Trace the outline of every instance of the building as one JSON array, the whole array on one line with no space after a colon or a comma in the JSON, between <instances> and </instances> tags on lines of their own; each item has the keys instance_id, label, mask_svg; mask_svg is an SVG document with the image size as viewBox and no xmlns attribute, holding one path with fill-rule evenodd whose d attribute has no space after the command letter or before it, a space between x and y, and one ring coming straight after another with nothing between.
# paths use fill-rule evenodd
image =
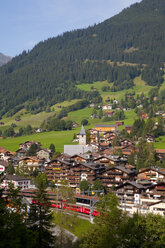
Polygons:
<instances>
[{"instance_id":1,"label":"building","mask_svg":"<svg viewBox=\"0 0 165 248\"><path fill-rule=\"evenodd\" d=\"M102 124L98 125L100 124L96 125L94 129L100 132L105 133L103 132L113 131L117 131L118 129L119 128L115 125L100 125Z\"/></svg>"},{"instance_id":2,"label":"building","mask_svg":"<svg viewBox=\"0 0 165 248\"><path fill-rule=\"evenodd\" d=\"M165 180L165 169L161 168L146 168L144 169L140 169L140 170L137 175L136 179L139 180L147 180L153 183L156 183L161 182Z\"/></svg>"},{"instance_id":3,"label":"building","mask_svg":"<svg viewBox=\"0 0 165 248\"><path fill-rule=\"evenodd\" d=\"M29 189L30 187L30 180L31 179L27 178L21 176L11 175L6 175L3 180L0 186L2 187L0 188L7 188L9 187L9 183L11 183L15 186L13 187L16 188L20 187L22 189Z\"/></svg>"},{"instance_id":4,"label":"building","mask_svg":"<svg viewBox=\"0 0 165 248\"><path fill-rule=\"evenodd\" d=\"M112 167L107 167L100 175L100 177L99 177L103 184L106 188L111 188L112 186L116 186L121 185L125 182L130 180L134 178L136 172L134 171L136 170L128 169L127 169L123 166L116 166Z\"/></svg>"},{"instance_id":5,"label":"building","mask_svg":"<svg viewBox=\"0 0 165 248\"><path fill-rule=\"evenodd\" d=\"M83 124L80 131L79 135L78 133L79 141L79 145L86 145L86 132L83 126Z\"/></svg>"},{"instance_id":6,"label":"building","mask_svg":"<svg viewBox=\"0 0 165 248\"><path fill-rule=\"evenodd\" d=\"M37 153L37 157L40 159L46 159L44 160L49 161L51 157L52 154L50 149L44 148L40 149Z\"/></svg>"}]
</instances>

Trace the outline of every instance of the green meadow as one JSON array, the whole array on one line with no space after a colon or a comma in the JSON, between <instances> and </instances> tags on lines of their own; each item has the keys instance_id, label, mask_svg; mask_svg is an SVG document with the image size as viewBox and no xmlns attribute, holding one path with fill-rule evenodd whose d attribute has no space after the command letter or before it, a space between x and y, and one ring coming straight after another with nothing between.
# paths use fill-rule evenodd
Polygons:
<instances>
[{"instance_id":1,"label":"green meadow","mask_svg":"<svg viewBox=\"0 0 165 248\"><path fill-rule=\"evenodd\" d=\"M114 84L112 83L108 83L107 81L103 81L103 82L98 81L92 84L83 84L77 85L78 88L82 90L89 91L91 91L91 87L92 87L96 88L103 98L104 102L107 97L114 99L114 98L118 100L124 99L126 93L130 93L134 91L135 91L135 95L141 94L142 92L146 95L148 95L148 93L152 87L153 86L150 86L146 85L145 81L142 80L140 76L134 79L134 82L135 86L131 89L114 92L103 92L102 89L103 86L110 86L110 87Z\"/></svg>"},{"instance_id":2,"label":"green meadow","mask_svg":"<svg viewBox=\"0 0 165 248\"><path fill-rule=\"evenodd\" d=\"M73 130L63 131L54 131L48 132L38 133L31 135L18 137L12 138L0 139L0 147L4 147L9 150L11 151L15 151L19 148L19 144L29 140L33 140L36 141L41 142L43 148L45 148L49 147L52 142L55 145L56 149L56 151L63 152L64 148L64 144L74 144L72 141L74 133L79 133L80 129L80 127L78 128Z\"/></svg>"}]
</instances>

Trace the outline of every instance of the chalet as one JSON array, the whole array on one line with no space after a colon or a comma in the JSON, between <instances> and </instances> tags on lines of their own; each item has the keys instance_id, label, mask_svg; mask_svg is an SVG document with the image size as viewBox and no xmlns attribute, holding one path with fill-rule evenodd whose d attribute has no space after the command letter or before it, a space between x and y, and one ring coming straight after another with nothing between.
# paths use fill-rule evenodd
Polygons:
<instances>
[{"instance_id":1,"label":"chalet","mask_svg":"<svg viewBox=\"0 0 165 248\"><path fill-rule=\"evenodd\" d=\"M18 149L16 152L16 156L20 158L26 157L28 152L26 149L22 148Z\"/></svg>"},{"instance_id":2,"label":"chalet","mask_svg":"<svg viewBox=\"0 0 165 248\"><path fill-rule=\"evenodd\" d=\"M105 105L101 108L104 110L111 110L112 109L112 105L108 104Z\"/></svg>"},{"instance_id":3,"label":"chalet","mask_svg":"<svg viewBox=\"0 0 165 248\"><path fill-rule=\"evenodd\" d=\"M165 201L163 200L156 202L149 205L149 212L153 213L154 214L158 214L164 216L165 216Z\"/></svg>"},{"instance_id":4,"label":"chalet","mask_svg":"<svg viewBox=\"0 0 165 248\"><path fill-rule=\"evenodd\" d=\"M26 142L19 144L20 150L22 148L26 150L29 150L32 144L36 144L38 147L39 148L42 146L40 142L32 141L26 141Z\"/></svg>"},{"instance_id":5,"label":"chalet","mask_svg":"<svg viewBox=\"0 0 165 248\"><path fill-rule=\"evenodd\" d=\"M37 157L40 159L46 159L44 160L49 161L52 155L52 154L51 150L46 148L44 148L40 149L37 153Z\"/></svg>"},{"instance_id":6,"label":"chalet","mask_svg":"<svg viewBox=\"0 0 165 248\"><path fill-rule=\"evenodd\" d=\"M78 123L74 122L73 121L72 126L74 128L76 128L80 125Z\"/></svg>"},{"instance_id":7,"label":"chalet","mask_svg":"<svg viewBox=\"0 0 165 248\"><path fill-rule=\"evenodd\" d=\"M52 180L58 183L60 183L63 179L67 180L70 186L74 187L78 187L80 182L84 179L92 183L99 177L100 171L104 170L104 165L102 165L91 162L86 163L82 162L74 161L76 162L70 162L63 160L56 159L48 163L45 169L48 179L48 180Z\"/></svg>"},{"instance_id":8,"label":"chalet","mask_svg":"<svg viewBox=\"0 0 165 248\"><path fill-rule=\"evenodd\" d=\"M133 143L130 139L126 139L126 138L121 141L121 146L125 147L126 146L132 146L133 144Z\"/></svg>"},{"instance_id":9,"label":"chalet","mask_svg":"<svg viewBox=\"0 0 165 248\"><path fill-rule=\"evenodd\" d=\"M100 124L96 125L94 129L100 132L104 133L108 131L117 131L118 129L116 125L98 125Z\"/></svg>"},{"instance_id":10,"label":"chalet","mask_svg":"<svg viewBox=\"0 0 165 248\"><path fill-rule=\"evenodd\" d=\"M69 162L64 160L57 159L50 161L45 167L45 172L47 176L48 180L53 181L57 183L63 181L63 180L67 180L68 172L72 164Z\"/></svg>"},{"instance_id":11,"label":"chalet","mask_svg":"<svg viewBox=\"0 0 165 248\"><path fill-rule=\"evenodd\" d=\"M41 173L43 170L43 168L45 161L44 159L40 159L36 157L26 157L21 159L20 159L18 164L19 168L22 168L27 169L31 171L34 171L36 169L40 171Z\"/></svg>"},{"instance_id":12,"label":"chalet","mask_svg":"<svg viewBox=\"0 0 165 248\"><path fill-rule=\"evenodd\" d=\"M119 126L120 126L124 125L124 121L116 121L116 125Z\"/></svg>"},{"instance_id":13,"label":"chalet","mask_svg":"<svg viewBox=\"0 0 165 248\"><path fill-rule=\"evenodd\" d=\"M122 152L123 156L128 157L132 154L130 153L134 153L132 152L137 153L138 153L139 150L136 146L136 148L132 145L127 145L129 146L122 147Z\"/></svg>"},{"instance_id":14,"label":"chalet","mask_svg":"<svg viewBox=\"0 0 165 248\"><path fill-rule=\"evenodd\" d=\"M148 187L147 186L146 192L142 195L146 197L144 199L146 198L150 199L154 199L158 200L165 199L165 181L163 182L163 181L155 184L153 184Z\"/></svg>"},{"instance_id":15,"label":"chalet","mask_svg":"<svg viewBox=\"0 0 165 248\"><path fill-rule=\"evenodd\" d=\"M141 115L141 119L148 119L148 114L146 113L142 113Z\"/></svg>"},{"instance_id":16,"label":"chalet","mask_svg":"<svg viewBox=\"0 0 165 248\"><path fill-rule=\"evenodd\" d=\"M9 164L8 161L2 160L0 160L0 174L4 173L7 169Z\"/></svg>"},{"instance_id":17,"label":"chalet","mask_svg":"<svg viewBox=\"0 0 165 248\"><path fill-rule=\"evenodd\" d=\"M150 143L151 142L155 142L155 139L153 135L149 134L147 134L146 139L146 141Z\"/></svg>"},{"instance_id":18,"label":"chalet","mask_svg":"<svg viewBox=\"0 0 165 248\"><path fill-rule=\"evenodd\" d=\"M6 175L3 180L1 184L0 185L1 188L8 188L9 183L11 183L15 186L13 187L16 188L20 187L22 189L26 189L30 188L30 180L31 179L20 176L12 175Z\"/></svg>"},{"instance_id":19,"label":"chalet","mask_svg":"<svg viewBox=\"0 0 165 248\"><path fill-rule=\"evenodd\" d=\"M139 204L141 203L141 199L142 193L146 190L144 186L133 181L128 181L116 187L115 192L115 194L119 197L121 204L121 205L126 204Z\"/></svg>"},{"instance_id":20,"label":"chalet","mask_svg":"<svg viewBox=\"0 0 165 248\"><path fill-rule=\"evenodd\" d=\"M106 111L104 115L106 116L104 117L112 117L114 113L114 111L112 110L110 111Z\"/></svg>"},{"instance_id":21,"label":"chalet","mask_svg":"<svg viewBox=\"0 0 165 248\"><path fill-rule=\"evenodd\" d=\"M100 173L104 170L104 165L94 163L90 162L92 163L85 163L73 164L73 165L70 169L68 175L68 181L70 185L70 186L75 187L75 188L79 186L79 184L82 180L86 180L91 184L93 184L96 179L99 178Z\"/></svg>"},{"instance_id":22,"label":"chalet","mask_svg":"<svg viewBox=\"0 0 165 248\"><path fill-rule=\"evenodd\" d=\"M139 180L137 179L144 180L148 180L152 182L153 183L157 183L162 181L165 180L165 169L157 168L147 168L143 169L140 169L140 170L137 175L136 179Z\"/></svg>"},{"instance_id":23,"label":"chalet","mask_svg":"<svg viewBox=\"0 0 165 248\"><path fill-rule=\"evenodd\" d=\"M71 155L71 159L72 159L76 162L80 162L78 163L83 162L85 163L93 161L93 157L92 154L76 154L72 156Z\"/></svg>"},{"instance_id":24,"label":"chalet","mask_svg":"<svg viewBox=\"0 0 165 248\"><path fill-rule=\"evenodd\" d=\"M101 163L106 165L107 166L116 166L122 164L126 164L127 160L127 159L121 157L116 155L104 155L100 156L94 159L93 162Z\"/></svg>"},{"instance_id":25,"label":"chalet","mask_svg":"<svg viewBox=\"0 0 165 248\"><path fill-rule=\"evenodd\" d=\"M116 166L114 167L107 167L100 175L100 177L99 177L105 187L110 188L113 186L117 186L124 183L125 182L134 178L135 174L135 172L129 169L127 169L123 166Z\"/></svg>"},{"instance_id":26,"label":"chalet","mask_svg":"<svg viewBox=\"0 0 165 248\"><path fill-rule=\"evenodd\" d=\"M130 125L126 125L125 128L125 129L130 135L132 127L131 125Z\"/></svg>"},{"instance_id":27,"label":"chalet","mask_svg":"<svg viewBox=\"0 0 165 248\"><path fill-rule=\"evenodd\" d=\"M155 149L156 153L160 160L163 160L165 157L165 149Z\"/></svg>"},{"instance_id":28,"label":"chalet","mask_svg":"<svg viewBox=\"0 0 165 248\"><path fill-rule=\"evenodd\" d=\"M3 147L0 147L0 159L2 160L9 161L11 156L12 156L16 153L12 152L11 152L7 150Z\"/></svg>"}]
</instances>

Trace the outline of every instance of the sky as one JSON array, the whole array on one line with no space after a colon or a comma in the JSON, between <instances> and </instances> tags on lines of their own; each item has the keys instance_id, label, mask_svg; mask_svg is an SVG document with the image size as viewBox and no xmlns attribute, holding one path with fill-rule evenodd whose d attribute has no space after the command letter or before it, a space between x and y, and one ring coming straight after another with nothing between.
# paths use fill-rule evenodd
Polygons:
<instances>
[{"instance_id":1,"label":"sky","mask_svg":"<svg viewBox=\"0 0 165 248\"><path fill-rule=\"evenodd\" d=\"M36 44L49 38L54 37L65 32L80 28L85 28L91 25L99 23L117 14L125 8L136 2L140 2L142 0L0 0L0 28L1 32L0 45L0 52L6 55L13 57L20 54L24 50L31 50Z\"/></svg>"}]
</instances>

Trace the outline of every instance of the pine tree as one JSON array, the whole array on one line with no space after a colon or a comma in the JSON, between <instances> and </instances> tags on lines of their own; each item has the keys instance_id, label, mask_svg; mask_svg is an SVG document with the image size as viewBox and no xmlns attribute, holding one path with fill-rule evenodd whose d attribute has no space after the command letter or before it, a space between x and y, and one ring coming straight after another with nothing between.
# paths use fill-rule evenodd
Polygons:
<instances>
[{"instance_id":1,"label":"pine tree","mask_svg":"<svg viewBox=\"0 0 165 248\"><path fill-rule=\"evenodd\" d=\"M39 174L36 178L35 182L37 189L34 200L34 202L31 208L29 216L29 222L32 230L37 232L37 235L36 244L35 248L45 248L52 247L54 240L51 229L53 225L52 226L52 221L53 217L51 212L50 211L50 207L48 199L46 195L47 182L47 178L45 174Z\"/></svg>"}]
</instances>

